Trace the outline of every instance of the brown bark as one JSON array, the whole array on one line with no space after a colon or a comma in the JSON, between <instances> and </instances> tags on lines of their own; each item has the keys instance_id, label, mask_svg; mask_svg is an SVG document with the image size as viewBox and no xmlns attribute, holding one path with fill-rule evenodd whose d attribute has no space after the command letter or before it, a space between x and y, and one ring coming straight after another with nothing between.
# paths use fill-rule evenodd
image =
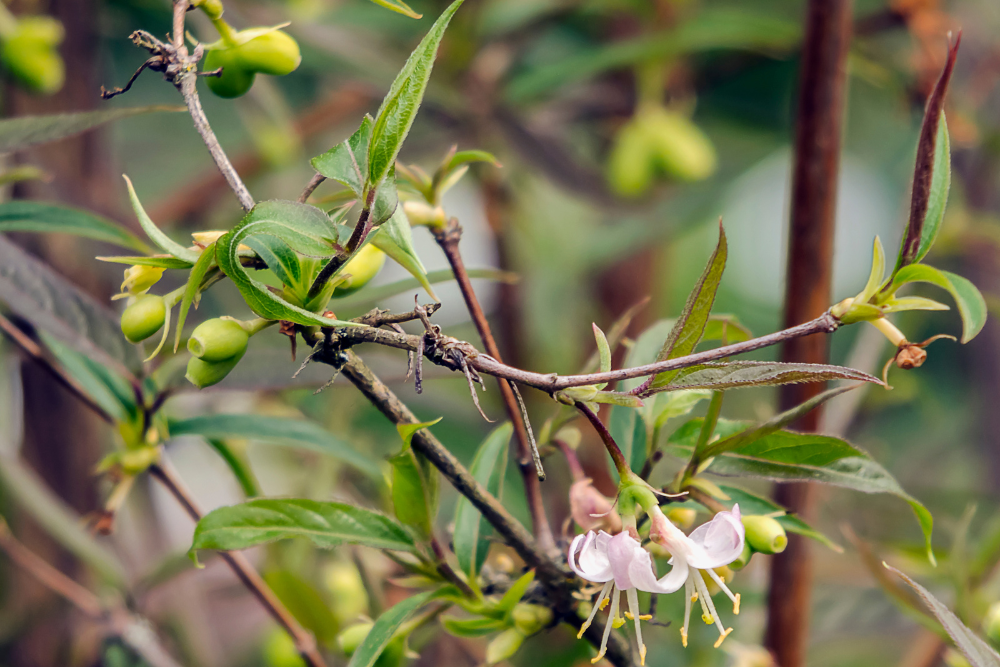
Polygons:
<instances>
[{"instance_id":1,"label":"brown bark","mask_svg":"<svg viewBox=\"0 0 1000 667\"><path fill-rule=\"evenodd\" d=\"M851 0L810 0L807 11L797 116L784 322L792 325L817 317L830 306L836 195L846 74L846 62L851 26ZM791 536L786 551L772 559L765 646L773 652L780 667L804 666L807 646L812 568L807 542L799 536ZM813 336L787 341L782 350L782 361L825 363L829 354L827 337ZM779 484L774 498L792 512L807 516L811 513L812 491L809 484ZM782 386L779 406L784 411L822 392L822 383ZM793 427L806 431L815 431L821 413L816 409Z\"/></svg>"}]
</instances>

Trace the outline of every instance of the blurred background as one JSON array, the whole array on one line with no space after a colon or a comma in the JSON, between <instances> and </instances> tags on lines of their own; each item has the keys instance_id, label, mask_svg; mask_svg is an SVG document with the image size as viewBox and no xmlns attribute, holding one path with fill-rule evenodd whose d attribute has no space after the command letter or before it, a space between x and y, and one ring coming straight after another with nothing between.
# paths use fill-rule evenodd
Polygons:
<instances>
[{"instance_id":1,"label":"blurred background","mask_svg":"<svg viewBox=\"0 0 1000 667\"><path fill-rule=\"evenodd\" d=\"M730 240L730 260L716 307L763 335L781 323L791 151L804 3L796 0L467 0L446 35L423 106L401 159L433 170L451 145L491 151L504 166L479 165L445 196L444 208L462 223L466 265L512 272L517 281L475 281L508 364L543 372L575 373L593 349L591 321L606 329L631 306L650 297L629 328L630 336L678 312L713 248L720 215ZM870 388L857 407L833 404L827 419L847 414L846 431L933 512L940 565L934 572L919 557L921 537L908 507L897 499L823 488L816 525L846 551L817 546L809 665L935 665L948 658L940 639L897 608L875 580L870 564L886 557L920 576L974 628L1000 589L995 576L1000 468L1000 330L993 320L972 344L935 343L922 369L891 374L892 392ZM92 473L117 436L77 400L4 340L0 344L0 510L20 539L60 570L108 598L120 599L153 621L165 643L184 665L299 665L289 642L216 557L197 571L186 557L193 524L164 491L140 479L118 514L111 536L89 537L74 529L101 511L111 487ZM1000 6L996 0L856 0L837 215L834 302L860 291L867 277L876 234L893 257L907 216L915 146L924 101L944 61L948 31L963 29L962 45L947 107L955 167L950 204L932 262L971 278L996 308L1000 271ZM203 104L219 138L256 198L295 198L313 173L307 161L347 137L378 104L408 53L447 3L412 0L419 22L360 0L228 0L225 18L237 28L284 23L302 47L303 65L286 78L260 77L247 97L225 101L202 89ZM178 239L190 231L231 228L242 214L184 113L163 112L130 118L77 137L6 157L9 165L37 165L48 178L8 187L10 197L54 201L92 210L138 231L120 175L127 172L152 218ZM170 5L163 0L16 0L14 14L51 14L65 25L65 85L51 95L32 94L8 80L1 101L5 116L182 102L156 72L145 72L128 93L105 103L99 89L122 85L146 57L127 38L138 27L162 37L169 31ZM177 394L166 405L170 415L247 412L309 417L360 449L386 456L399 447L395 429L342 380L315 396L330 372L314 367L297 378L284 336L261 335L234 374L210 390ZM250 552L254 562L293 612L328 648L344 625L408 594L388 582L396 566L376 552L347 547L325 552L293 540ZM95 623L0 557L0 665L141 665ZM264 494L386 502L385 490L330 458L248 440L229 444L246 456ZM767 568L759 557L736 580L745 608L723 650L712 650L707 634L685 651L676 639L683 601L661 600L658 618L674 627L647 629L651 665L749 665L763 629ZM463 377L429 367L422 396L405 383L406 356L391 350L363 349L362 354L423 420L444 416L434 433L466 463L491 427L472 409ZM102 302L118 291L122 267L95 262L109 247L71 237L10 235ZM172 439L166 453L206 510L239 501L243 492L217 454L197 438ZM477 665L483 662L483 641L427 632L412 643L419 665ZM514 664L576 665L590 656L565 627L534 637ZM855 326L832 336L832 361L878 372L890 352ZM559 529L568 515L569 471L553 456L543 485L550 521ZM477 340L457 288L442 283L439 322L450 336ZM730 391L724 415L758 420L774 413L773 391ZM955 313L923 313L898 318L910 341L959 330ZM613 492L601 443L585 428L579 456L600 490ZM250 316L231 283L208 292L199 313ZM448 265L429 232L415 228L416 249L430 272ZM503 500L526 522L521 483L512 465ZM374 304L362 291L336 308L340 318L357 316ZM525 395L537 427L555 410L545 396ZM215 40L211 26L193 11L188 27L200 40ZM493 384L481 399L492 419L504 414ZM372 285L394 283L406 273L390 263ZM413 305L410 293L377 303L397 310ZM449 517L454 494L446 488L441 516ZM654 474L666 482L674 472L667 464Z\"/></svg>"}]
</instances>

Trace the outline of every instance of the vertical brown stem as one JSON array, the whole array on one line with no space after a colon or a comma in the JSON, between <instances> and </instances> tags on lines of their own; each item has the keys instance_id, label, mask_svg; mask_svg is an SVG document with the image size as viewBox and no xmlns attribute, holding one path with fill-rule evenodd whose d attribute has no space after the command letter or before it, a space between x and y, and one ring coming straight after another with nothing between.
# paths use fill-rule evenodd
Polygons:
<instances>
[{"instance_id":1,"label":"vertical brown stem","mask_svg":"<svg viewBox=\"0 0 1000 667\"><path fill-rule=\"evenodd\" d=\"M522 476L536 540L540 548L547 552L555 551L556 547L552 531L544 507L540 484L533 461L530 442L518 403L508 383L497 377L498 385L509 417L514 425L518 443L518 466ZM434 231L435 238L448 260L461 290L469 312L488 354L502 364L502 358L488 322L476 295L459 250L461 227L456 219L452 218L444 229Z\"/></svg>"},{"instance_id":2,"label":"vertical brown stem","mask_svg":"<svg viewBox=\"0 0 1000 667\"><path fill-rule=\"evenodd\" d=\"M790 236L784 321L793 324L820 316L830 305L837 182L846 75L846 63L851 25L851 0L811 0L808 4L800 81L791 205ZM772 559L765 646L773 652L780 667L799 667L805 664L808 630L812 564L805 539L793 535L785 552ZM786 341L782 350L782 361L825 363L828 357L827 338L813 336ZM812 492L808 484L778 485L774 499L796 514L809 515ZM780 395L781 410L786 410L822 392L822 383L783 386ZM802 431L815 431L821 413L816 409L794 426Z\"/></svg>"}]
</instances>

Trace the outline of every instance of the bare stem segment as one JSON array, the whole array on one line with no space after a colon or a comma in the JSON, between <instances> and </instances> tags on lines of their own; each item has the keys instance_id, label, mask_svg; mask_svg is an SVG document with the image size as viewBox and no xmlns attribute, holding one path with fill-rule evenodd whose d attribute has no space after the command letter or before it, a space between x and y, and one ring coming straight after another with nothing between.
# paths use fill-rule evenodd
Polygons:
<instances>
[{"instance_id":1,"label":"bare stem segment","mask_svg":"<svg viewBox=\"0 0 1000 667\"><path fill-rule=\"evenodd\" d=\"M326 663L320 654L315 639L312 634L305 630L278 599L246 558L241 552L219 552L222 558L271 615L293 639L299 652L310 667L326 667ZM165 486L195 522L201 520L202 514L190 492L172 469L163 463L150 466L149 473Z\"/></svg>"},{"instance_id":2,"label":"bare stem segment","mask_svg":"<svg viewBox=\"0 0 1000 667\"><path fill-rule=\"evenodd\" d=\"M535 568L539 580L547 590L557 615L578 629L583 622L576 611L576 602L572 596L575 586L571 575L564 566L541 549L532 536L503 506L500 501L483 488L450 451L427 430L423 428L414 435L412 446L430 461L461 494L467 498L526 563L530 567ZM411 424L420 422L404 403L352 352L347 351L348 361L341 371L362 393L376 407L395 424ZM612 634L609 640L606 658L617 667L625 667L633 664L629 645L617 634ZM600 646L602 631L596 625L590 627L584 635L594 646Z\"/></svg>"},{"instance_id":3,"label":"bare stem segment","mask_svg":"<svg viewBox=\"0 0 1000 667\"><path fill-rule=\"evenodd\" d=\"M500 390L509 419L514 424L518 445L518 466L524 483L527 502L536 539L543 550L550 551L555 549L555 542L545 510L539 477L535 468L532 447L527 431L528 426L523 419L519 404L509 384L501 378L497 378ZM449 261L471 317L488 355L502 364L502 358L489 324L476 295L462 258L459 247L462 230L457 219L451 218L444 229L434 230L434 237Z\"/></svg>"}]
</instances>

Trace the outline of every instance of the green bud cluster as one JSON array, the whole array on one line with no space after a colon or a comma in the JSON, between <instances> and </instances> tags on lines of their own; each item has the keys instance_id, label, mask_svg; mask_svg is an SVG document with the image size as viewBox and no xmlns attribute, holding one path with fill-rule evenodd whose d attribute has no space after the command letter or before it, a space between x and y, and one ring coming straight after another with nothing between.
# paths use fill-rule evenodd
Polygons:
<instances>
[{"instance_id":1,"label":"green bud cluster","mask_svg":"<svg viewBox=\"0 0 1000 667\"><path fill-rule=\"evenodd\" d=\"M607 168L608 180L613 190L623 197L640 196L649 190L657 173L682 181L696 181L705 179L715 171L717 163L715 149L706 135L688 118L680 113L657 106L649 106L640 109L637 114L620 129L614 140Z\"/></svg>"},{"instance_id":2,"label":"green bud cluster","mask_svg":"<svg viewBox=\"0 0 1000 667\"><path fill-rule=\"evenodd\" d=\"M61 88L65 79L65 67L57 48L64 38L65 32L62 24L56 19L46 16L33 16L18 19L11 33L3 35L0 47L0 59L8 71L23 85L31 91L44 94L52 94Z\"/></svg>"},{"instance_id":3,"label":"green bud cluster","mask_svg":"<svg viewBox=\"0 0 1000 667\"><path fill-rule=\"evenodd\" d=\"M257 28L234 32L220 20L223 38L208 49L204 62L204 71L210 71L222 68L221 76L207 77L207 85L216 95L226 98L240 97L250 90L257 73L280 76L289 74L297 68L301 61L301 54L297 42L287 33L275 28Z\"/></svg>"},{"instance_id":4,"label":"green bud cluster","mask_svg":"<svg viewBox=\"0 0 1000 667\"><path fill-rule=\"evenodd\" d=\"M193 355L188 363L186 377L190 382L199 388L204 388L221 382L241 360L246 351L249 339L249 333L240 323L231 318L224 317L207 320L196 327L188 342L188 349Z\"/></svg>"}]
</instances>

